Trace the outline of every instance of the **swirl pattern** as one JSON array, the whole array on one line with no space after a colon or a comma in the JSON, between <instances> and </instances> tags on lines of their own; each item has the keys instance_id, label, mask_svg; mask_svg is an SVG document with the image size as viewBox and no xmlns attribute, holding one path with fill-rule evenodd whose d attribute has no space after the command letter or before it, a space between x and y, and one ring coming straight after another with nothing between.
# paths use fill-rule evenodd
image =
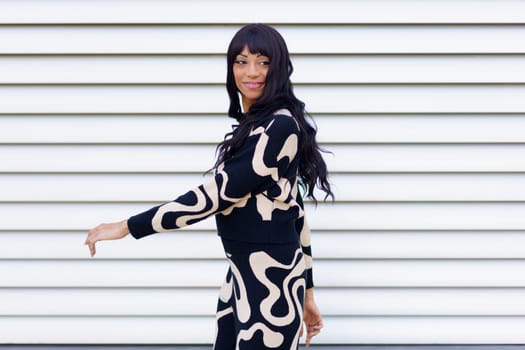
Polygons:
<instances>
[{"instance_id":1,"label":"swirl pattern","mask_svg":"<svg viewBox=\"0 0 525 350\"><path fill-rule=\"evenodd\" d=\"M306 272L306 264L303 253L298 243L291 243L285 246L279 245L270 246L223 240L223 244L227 254L230 267L221 290L216 317L217 321L217 337L215 341L214 350L273 349L297 349L300 330L302 322ZM235 332L227 331L233 328Z\"/></svg>"}]
</instances>

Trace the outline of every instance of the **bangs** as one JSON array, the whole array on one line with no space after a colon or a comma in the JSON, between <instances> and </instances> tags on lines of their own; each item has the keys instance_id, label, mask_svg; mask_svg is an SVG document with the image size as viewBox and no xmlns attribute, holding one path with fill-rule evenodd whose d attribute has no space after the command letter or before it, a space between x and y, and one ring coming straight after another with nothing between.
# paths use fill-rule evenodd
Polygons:
<instances>
[{"instance_id":1,"label":"bangs","mask_svg":"<svg viewBox=\"0 0 525 350\"><path fill-rule=\"evenodd\" d=\"M229 52L232 54L232 58L235 57L243 51L246 46L251 54L260 54L271 58L271 54L275 49L272 50L271 44L272 40L268 36L267 34L262 31L255 28L250 29L240 33L233 39L231 43Z\"/></svg>"}]
</instances>

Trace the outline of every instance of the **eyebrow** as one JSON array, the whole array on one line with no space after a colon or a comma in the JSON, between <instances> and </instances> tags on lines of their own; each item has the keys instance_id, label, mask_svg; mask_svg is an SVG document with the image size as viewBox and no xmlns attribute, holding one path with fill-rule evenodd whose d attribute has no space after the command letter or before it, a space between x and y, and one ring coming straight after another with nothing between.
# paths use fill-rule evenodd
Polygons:
<instances>
[{"instance_id":1,"label":"eyebrow","mask_svg":"<svg viewBox=\"0 0 525 350\"><path fill-rule=\"evenodd\" d=\"M249 58L247 57L249 56L244 54L240 53L236 56L241 56L247 58ZM258 52L257 57L258 57L265 56L261 54L259 53Z\"/></svg>"}]
</instances>

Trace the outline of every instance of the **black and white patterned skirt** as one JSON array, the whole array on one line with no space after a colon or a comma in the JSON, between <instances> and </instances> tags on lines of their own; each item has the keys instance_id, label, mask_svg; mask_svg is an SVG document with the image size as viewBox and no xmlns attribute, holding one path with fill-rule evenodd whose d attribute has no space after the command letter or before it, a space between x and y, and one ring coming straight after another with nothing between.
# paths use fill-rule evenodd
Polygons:
<instances>
[{"instance_id":1,"label":"black and white patterned skirt","mask_svg":"<svg viewBox=\"0 0 525 350\"><path fill-rule=\"evenodd\" d=\"M306 274L306 265L299 242L280 244L261 244L240 242L223 239L223 244L230 266L224 283L221 287L217 310L217 324L214 350L273 349L294 350L298 348L299 335L302 324Z\"/></svg>"}]
</instances>

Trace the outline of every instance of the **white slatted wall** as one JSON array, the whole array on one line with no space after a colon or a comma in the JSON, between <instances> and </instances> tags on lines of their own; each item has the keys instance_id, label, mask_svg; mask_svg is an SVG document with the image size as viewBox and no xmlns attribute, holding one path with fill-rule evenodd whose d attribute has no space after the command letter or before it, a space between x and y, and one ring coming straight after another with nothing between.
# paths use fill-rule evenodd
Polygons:
<instances>
[{"instance_id":1,"label":"white slatted wall","mask_svg":"<svg viewBox=\"0 0 525 350\"><path fill-rule=\"evenodd\" d=\"M337 202L307 208L313 232L317 300L324 314L326 327L315 342L331 344L394 344L525 343L525 20L525 2L470 0L447 1L369 0L162 1L0 0L0 343L208 344L213 340L215 299L226 269L212 219L176 233L100 244L98 256L91 260L83 243L87 229L103 221L119 220L179 194L202 181L202 173L212 165L214 147L233 122L225 117L226 106L224 53L233 33L244 23L259 21L276 25L287 41L295 64L296 91L318 122L321 142L335 154L326 156L336 188Z\"/></svg>"}]
</instances>

